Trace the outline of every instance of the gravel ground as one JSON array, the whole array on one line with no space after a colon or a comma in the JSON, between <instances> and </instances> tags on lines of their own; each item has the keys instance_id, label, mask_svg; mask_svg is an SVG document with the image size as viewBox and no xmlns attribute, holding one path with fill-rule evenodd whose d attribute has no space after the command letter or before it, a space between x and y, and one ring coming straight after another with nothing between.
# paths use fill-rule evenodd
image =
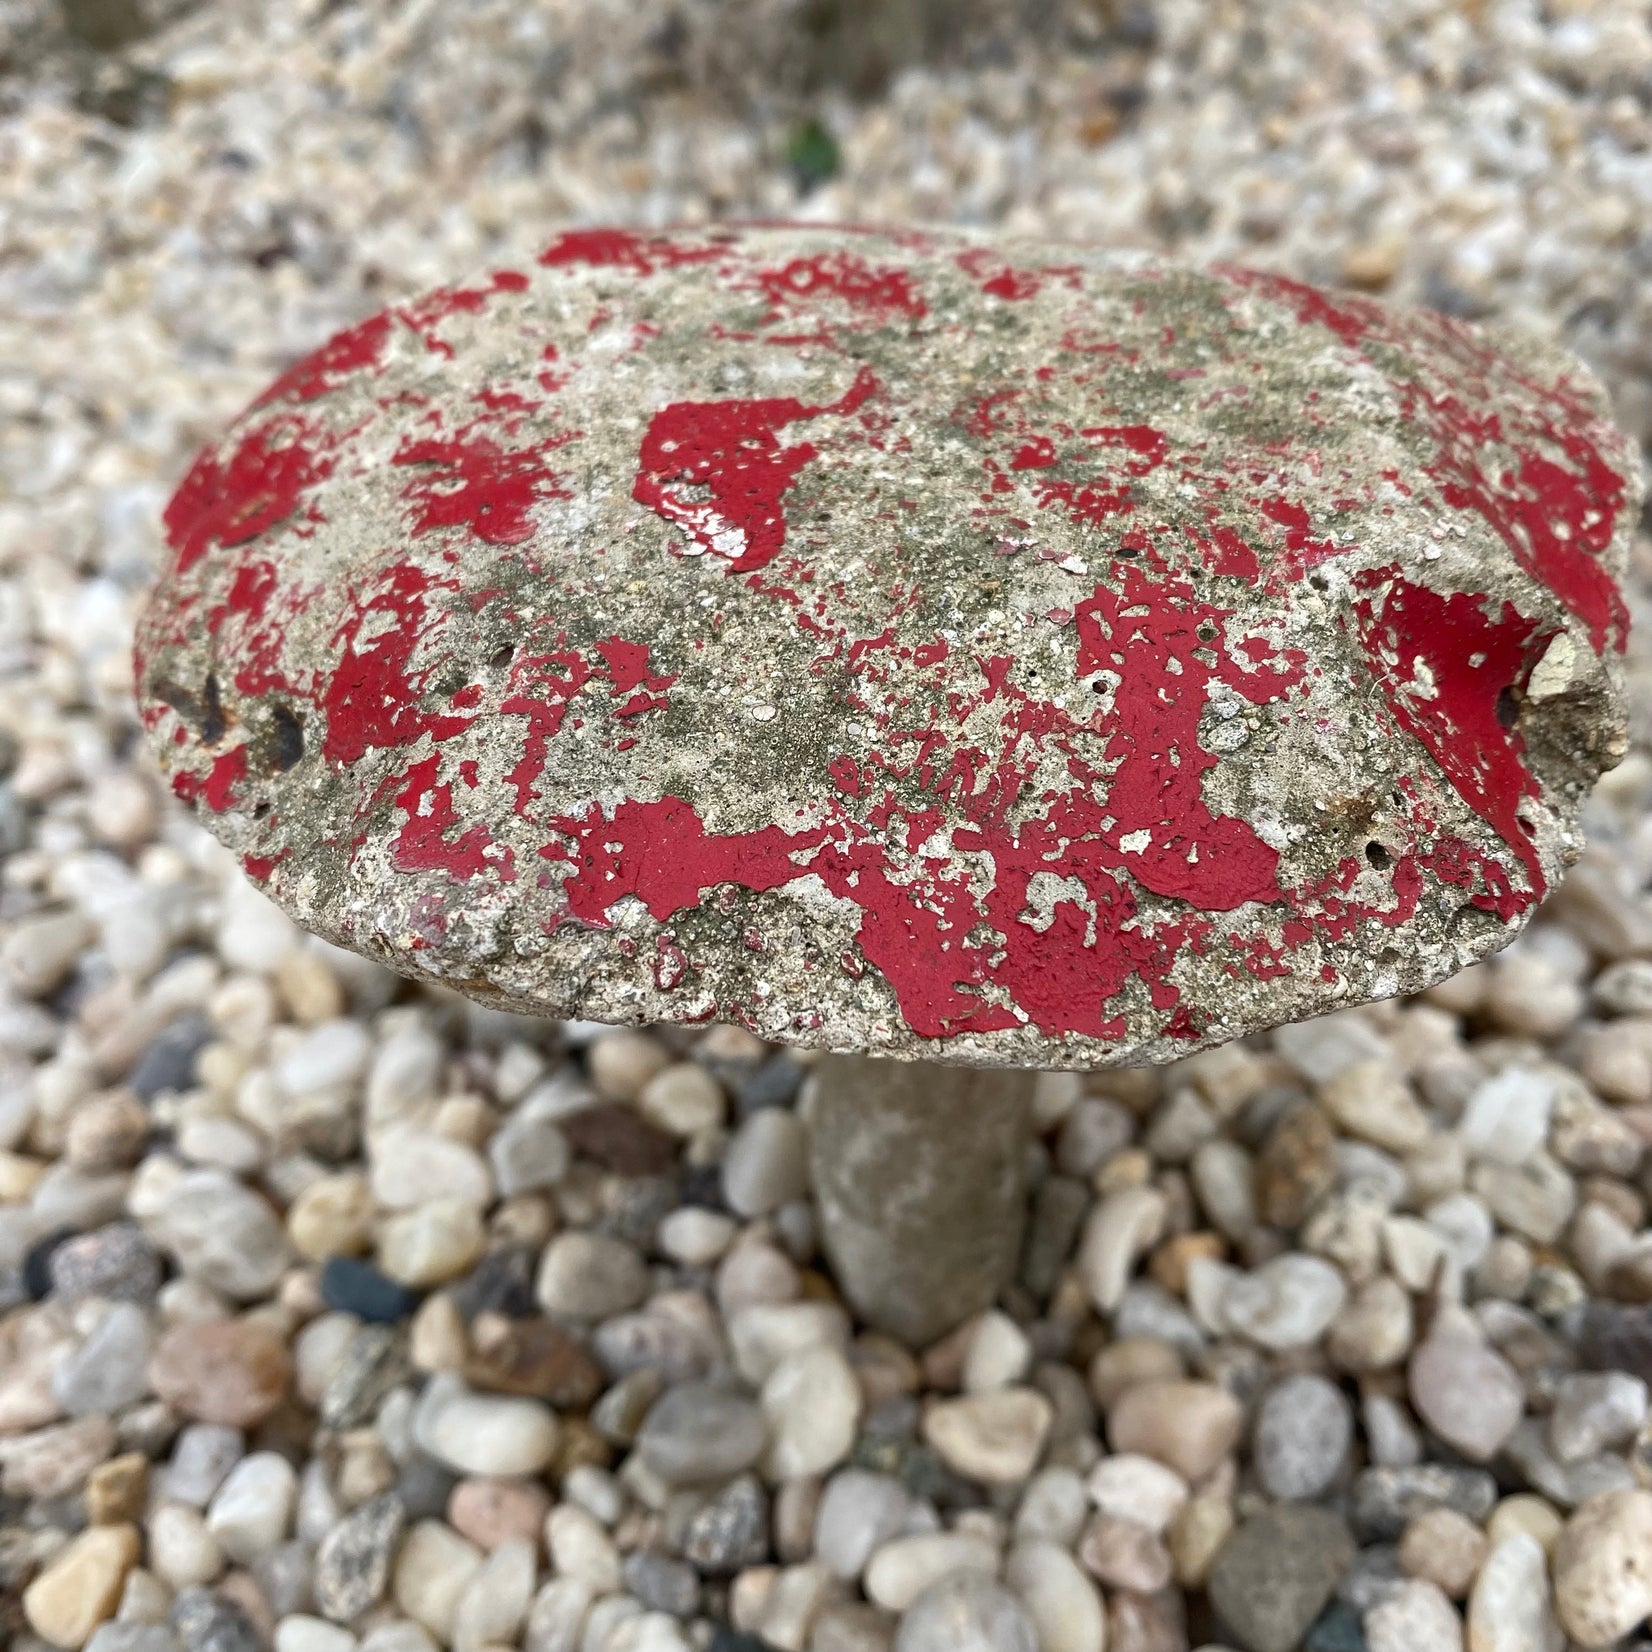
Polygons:
<instances>
[{"instance_id":1,"label":"gravel ground","mask_svg":"<svg viewBox=\"0 0 1652 1652\"><path fill-rule=\"evenodd\" d=\"M0 1644L116 1652L484 1652L1102 1652L1292 1652L1644 1647L1652 1601L1652 642L1631 645L1636 748L1589 805L1589 853L1516 948L1425 995L1288 1029L1163 1068L1044 1079L1033 1225L1019 1280L998 1309L916 1359L849 1322L818 1262L796 1110L805 1064L734 1029L638 1033L514 1020L423 991L299 935L156 787L136 745L127 661L134 608L159 554L158 511L194 446L294 357L369 309L492 261L524 257L568 221L696 222L719 216L957 220L1223 257L1559 333L1603 373L1632 432L1652 436L1652 13L1631 0L1089 3L989 11L937 67L878 75L893 46L778 0L166 3L0 0L0 1523ZM1652 599L1645 542L1635 607Z\"/></svg>"}]
</instances>

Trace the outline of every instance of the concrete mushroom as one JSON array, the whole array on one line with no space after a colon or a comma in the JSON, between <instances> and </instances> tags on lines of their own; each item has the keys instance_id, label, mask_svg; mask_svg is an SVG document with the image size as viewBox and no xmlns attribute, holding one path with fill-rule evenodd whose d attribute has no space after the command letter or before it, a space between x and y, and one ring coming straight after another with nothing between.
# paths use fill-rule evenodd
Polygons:
<instances>
[{"instance_id":1,"label":"concrete mushroom","mask_svg":"<svg viewBox=\"0 0 1652 1652\"><path fill-rule=\"evenodd\" d=\"M1548 346L1238 268L1187 269L1139 254L918 232L769 228L675 233L568 231L532 262L383 311L294 365L194 462L165 515L173 555L141 624L136 673L144 723L175 788L300 923L405 972L515 1010L633 1023L738 1020L766 1038L831 1051L814 1067L813 1160L826 1246L864 1318L920 1343L994 1297L1016 1257L1032 1072L1170 1059L1275 1024L1425 986L1505 945L1577 852L1582 799L1625 749L1617 667L1628 621L1618 585L1640 479L1592 378Z\"/></svg>"}]
</instances>

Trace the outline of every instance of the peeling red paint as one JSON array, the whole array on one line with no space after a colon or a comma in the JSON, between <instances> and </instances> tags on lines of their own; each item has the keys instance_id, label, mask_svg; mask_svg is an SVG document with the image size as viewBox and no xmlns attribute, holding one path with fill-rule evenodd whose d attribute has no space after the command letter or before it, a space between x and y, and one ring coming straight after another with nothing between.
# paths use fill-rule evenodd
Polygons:
<instances>
[{"instance_id":1,"label":"peeling red paint","mask_svg":"<svg viewBox=\"0 0 1652 1652\"><path fill-rule=\"evenodd\" d=\"M764 568L782 549L786 536L783 497L818 450L806 440L783 448L775 433L784 426L826 415L853 413L878 389L877 380L869 369L861 368L850 387L833 403L811 406L792 398L671 403L653 416L642 443L632 497L689 533L700 549L726 558L730 573ZM682 487L706 487L710 497L704 501L685 497Z\"/></svg>"}]
</instances>

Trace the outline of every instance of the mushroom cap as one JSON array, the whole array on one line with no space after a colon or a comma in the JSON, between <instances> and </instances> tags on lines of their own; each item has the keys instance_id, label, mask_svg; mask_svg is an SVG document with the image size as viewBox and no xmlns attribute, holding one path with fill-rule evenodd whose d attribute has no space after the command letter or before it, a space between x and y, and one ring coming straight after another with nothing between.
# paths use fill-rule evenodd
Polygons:
<instances>
[{"instance_id":1,"label":"mushroom cap","mask_svg":"<svg viewBox=\"0 0 1652 1652\"><path fill-rule=\"evenodd\" d=\"M1258 1028L1428 985L1506 944L1578 850L1577 814L1590 785L1626 748L1618 694L1627 615L1618 590L1640 479L1594 380L1552 347L1238 268L1191 269L1135 253L918 232L776 227L644 235L596 229L563 233L534 262L383 311L292 367L195 461L165 514L172 555L141 622L136 675L144 723L175 788L300 924L408 973L515 1010L625 1022L734 1020L780 1042L976 1064L1072 1068L1169 1059Z\"/></svg>"}]
</instances>

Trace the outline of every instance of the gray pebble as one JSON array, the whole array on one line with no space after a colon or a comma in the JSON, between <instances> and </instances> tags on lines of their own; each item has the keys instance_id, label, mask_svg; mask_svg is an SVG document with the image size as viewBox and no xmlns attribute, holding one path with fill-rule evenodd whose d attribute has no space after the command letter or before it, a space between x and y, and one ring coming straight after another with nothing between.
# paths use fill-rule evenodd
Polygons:
<instances>
[{"instance_id":1,"label":"gray pebble","mask_svg":"<svg viewBox=\"0 0 1652 1652\"><path fill-rule=\"evenodd\" d=\"M626 1558L623 1571L626 1590L648 1610L664 1612L679 1618L689 1618L697 1610L700 1598L699 1578L692 1566L656 1551L639 1549Z\"/></svg>"},{"instance_id":2,"label":"gray pebble","mask_svg":"<svg viewBox=\"0 0 1652 1652\"><path fill-rule=\"evenodd\" d=\"M328 1534L317 1551L314 1581L315 1602L322 1614L336 1623L349 1623L379 1601L388 1583L391 1562L407 1516L400 1499L391 1494L374 1498L354 1511Z\"/></svg>"},{"instance_id":3,"label":"gray pebble","mask_svg":"<svg viewBox=\"0 0 1652 1652\"><path fill-rule=\"evenodd\" d=\"M637 1439L637 1448L646 1466L669 1485L680 1486L726 1479L754 1466L766 1446L767 1430L761 1409L752 1398L713 1382L691 1382L667 1391L648 1413Z\"/></svg>"},{"instance_id":4,"label":"gray pebble","mask_svg":"<svg viewBox=\"0 0 1652 1652\"><path fill-rule=\"evenodd\" d=\"M1253 1441L1255 1465L1260 1482L1271 1497L1282 1500L1311 1501L1323 1495L1336 1480L1344 1464L1352 1438L1353 1422L1350 1406L1340 1390L1331 1381L1313 1374L1288 1377L1271 1388L1259 1409Z\"/></svg>"},{"instance_id":5,"label":"gray pebble","mask_svg":"<svg viewBox=\"0 0 1652 1652\"><path fill-rule=\"evenodd\" d=\"M319 1417L324 1427L341 1430L358 1427L369 1421L386 1395L407 1378L411 1371L403 1337L393 1326L368 1324L360 1328L333 1369L321 1401Z\"/></svg>"},{"instance_id":6,"label":"gray pebble","mask_svg":"<svg viewBox=\"0 0 1652 1652\"><path fill-rule=\"evenodd\" d=\"M170 1616L171 1625L183 1642L187 1652L262 1652L262 1641L257 1629L240 1605L212 1590L198 1587L184 1590L174 1602Z\"/></svg>"},{"instance_id":7,"label":"gray pebble","mask_svg":"<svg viewBox=\"0 0 1652 1652\"><path fill-rule=\"evenodd\" d=\"M985 1574L959 1570L928 1587L905 1613L894 1643L894 1652L1038 1652L1039 1640L1029 1616L1015 1597Z\"/></svg>"},{"instance_id":8,"label":"gray pebble","mask_svg":"<svg viewBox=\"0 0 1652 1652\"><path fill-rule=\"evenodd\" d=\"M751 1476L743 1476L730 1483L715 1499L695 1512L687 1526L682 1547L684 1558L705 1576L729 1574L762 1562L768 1557L769 1501L761 1485Z\"/></svg>"},{"instance_id":9,"label":"gray pebble","mask_svg":"<svg viewBox=\"0 0 1652 1652\"><path fill-rule=\"evenodd\" d=\"M203 1509L245 1452L244 1438L238 1429L213 1424L197 1423L183 1429L174 1443L165 1478L166 1498Z\"/></svg>"},{"instance_id":10,"label":"gray pebble","mask_svg":"<svg viewBox=\"0 0 1652 1652\"><path fill-rule=\"evenodd\" d=\"M152 1347L145 1311L134 1302L115 1302L81 1345L59 1365L52 1380L53 1393L64 1412L72 1416L119 1413L143 1398L149 1389L147 1368Z\"/></svg>"},{"instance_id":11,"label":"gray pebble","mask_svg":"<svg viewBox=\"0 0 1652 1652\"><path fill-rule=\"evenodd\" d=\"M1355 1481L1350 1507L1350 1519L1362 1540L1397 1540L1411 1519L1429 1508L1444 1506L1482 1525L1497 1501L1497 1483L1490 1473L1480 1469L1427 1462L1413 1467L1375 1468L1362 1472Z\"/></svg>"},{"instance_id":12,"label":"gray pebble","mask_svg":"<svg viewBox=\"0 0 1652 1652\"><path fill-rule=\"evenodd\" d=\"M178 1636L170 1627L160 1624L106 1622L98 1627L86 1643L84 1652L181 1652L181 1643Z\"/></svg>"},{"instance_id":13,"label":"gray pebble","mask_svg":"<svg viewBox=\"0 0 1652 1652\"><path fill-rule=\"evenodd\" d=\"M154 1300L162 1281L162 1264L157 1251L140 1228L130 1222L117 1222L67 1240L52 1251L47 1268L52 1295L67 1302L93 1297L146 1304Z\"/></svg>"},{"instance_id":14,"label":"gray pebble","mask_svg":"<svg viewBox=\"0 0 1652 1652\"><path fill-rule=\"evenodd\" d=\"M1244 1652L1295 1652L1312 1622L1330 1599L1353 1559L1355 1549L1343 1520L1324 1509L1301 1505L1281 1505L1261 1512L1239 1526L1217 1553L1207 1587L1214 1610Z\"/></svg>"}]
</instances>

